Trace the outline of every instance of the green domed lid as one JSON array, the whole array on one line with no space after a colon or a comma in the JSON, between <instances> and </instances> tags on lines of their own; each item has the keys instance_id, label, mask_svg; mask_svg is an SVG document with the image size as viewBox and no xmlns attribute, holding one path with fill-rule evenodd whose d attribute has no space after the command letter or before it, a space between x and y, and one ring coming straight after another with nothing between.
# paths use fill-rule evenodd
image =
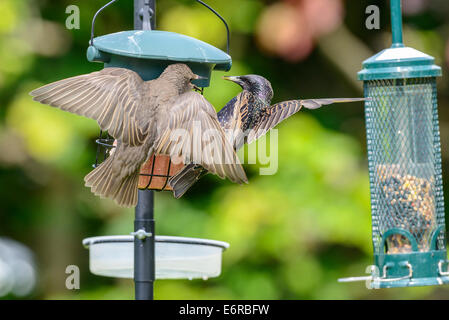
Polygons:
<instances>
[{"instance_id":1,"label":"green domed lid","mask_svg":"<svg viewBox=\"0 0 449 320\"><path fill-rule=\"evenodd\" d=\"M413 48L401 46L397 46L386 49L369 58L363 62L363 70L358 73L359 80L373 80L422 77L433 77L441 75L441 68L434 64L434 58Z\"/></svg>"},{"instance_id":2,"label":"green domed lid","mask_svg":"<svg viewBox=\"0 0 449 320\"><path fill-rule=\"evenodd\" d=\"M434 64L434 58L413 48L407 47L403 45L402 24L402 12L400 0L390 0L391 16L392 42L391 48L386 49L369 58L363 62L363 70L358 73L358 79L363 80L400 79L406 78L427 77L435 77L441 75L441 68Z\"/></svg>"},{"instance_id":3,"label":"green domed lid","mask_svg":"<svg viewBox=\"0 0 449 320\"><path fill-rule=\"evenodd\" d=\"M108 54L128 57L163 61L180 62L192 62L211 65L212 69L228 71L231 68L232 60L230 56L221 50L209 44L197 39L184 35L172 32L153 30L135 30L131 31L123 31L94 38L93 42L93 46L89 47L87 54L89 61L99 61L106 62Z\"/></svg>"}]
</instances>

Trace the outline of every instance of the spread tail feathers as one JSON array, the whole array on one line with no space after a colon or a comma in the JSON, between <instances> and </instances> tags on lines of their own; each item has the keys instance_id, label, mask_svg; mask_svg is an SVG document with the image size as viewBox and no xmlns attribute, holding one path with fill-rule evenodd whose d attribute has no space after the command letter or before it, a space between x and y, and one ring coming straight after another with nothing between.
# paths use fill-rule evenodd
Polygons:
<instances>
[{"instance_id":1,"label":"spread tail feathers","mask_svg":"<svg viewBox=\"0 0 449 320\"><path fill-rule=\"evenodd\" d=\"M179 198L184 195L187 190L200 178L204 170L203 168L198 166L194 164L190 164L185 166L182 170L175 175L170 178L169 181L170 186L173 188L174 197Z\"/></svg>"},{"instance_id":2,"label":"spread tail feathers","mask_svg":"<svg viewBox=\"0 0 449 320\"><path fill-rule=\"evenodd\" d=\"M112 155L96 168L92 171L84 178L86 186L91 188L91 191L96 195L113 199L119 206L130 207L137 205L138 178L139 176L138 171L128 176L121 178L115 175L112 169L113 165L114 155Z\"/></svg>"}]
</instances>

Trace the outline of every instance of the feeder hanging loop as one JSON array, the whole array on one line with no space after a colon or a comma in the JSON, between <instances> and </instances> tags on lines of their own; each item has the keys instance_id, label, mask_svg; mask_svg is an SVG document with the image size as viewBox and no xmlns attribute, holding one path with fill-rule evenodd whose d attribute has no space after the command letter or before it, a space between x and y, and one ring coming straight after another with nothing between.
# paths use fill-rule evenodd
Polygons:
<instances>
[{"instance_id":1,"label":"feeder hanging loop","mask_svg":"<svg viewBox=\"0 0 449 320\"><path fill-rule=\"evenodd\" d=\"M92 21L91 32L90 46L91 45L93 45L94 32L95 24L96 19L99 13L105 9L107 7L117 1L118 0L112 0L100 8L95 14Z\"/></svg>"},{"instance_id":2,"label":"feeder hanging loop","mask_svg":"<svg viewBox=\"0 0 449 320\"><path fill-rule=\"evenodd\" d=\"M150 0L145 0L144 6L147 7L140 10L139 15L143 21L142 26L142 30L152 30L151 25L151 20L155 14L153 10L150 5ZM227 34L227 47L226 51L229 55L230 47L230 32L229 27L225 19L215 10L203 1L199 0L194 0L209 9L212 12L222 21L225 26ZM100 8L95 14L92 21L91 32L90 45L93 46L94 32L96 19L99 13L112 4L119 0L112 0Z\"/></svg>"},{"instance_id":3,"label":"feeder hanging loop","mask_svg":"<svg viewBox=\"0 0 449 320\"><path fill-rule=\"evenodd\" d=\"M142 30L152 30L151 25L151 19L154 15L154 12L150 4L150 0L145 0L144 7L146 7L145 9L143 8L140 10L139 15L143 22L142 26ZM99 13L112 4L119 0L112 0L100 8L95 14L92 20L91 33L90 43L91 47L93 45L94 33L96 19Z\"/></svg>"},{"instance_id":4,"label":"feeder hanging loop","mask_svg":"<svg viewBox=\"0 0 449 320\"><path fill-rule=\"evenodd\" d=\"M226 28L227 34L227 48L226 53L229 54L230 48L230 31L227 23L223 17L215 10L207 4L200 0L196 0L196 1L204 6L214 13L224 24Z\"/></svg>"}]
</instances>

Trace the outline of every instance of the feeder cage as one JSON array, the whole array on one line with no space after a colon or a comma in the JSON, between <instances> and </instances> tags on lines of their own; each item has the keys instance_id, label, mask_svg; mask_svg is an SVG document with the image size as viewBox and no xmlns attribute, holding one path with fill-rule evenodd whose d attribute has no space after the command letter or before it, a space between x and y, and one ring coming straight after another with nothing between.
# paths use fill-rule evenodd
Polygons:
<instances>
[{"instance_id":1,"label":"feeder cage","mask_svg":"<svg viewBox=\"0 0 449 320\"><path fill-rule=\"evenodd\" d=\"M152 30L134 30L132 31L125 31L93 38L87 52L87 59L92 62L103 62L105 67L120 67L132 70L139 74L144 81L156 79L168 65L175 63L183 63L188 65L194 73L205 78L197 80L193 83L202 90L209 85L212 70L228 71L231 67L232 60L228 54L202 41L183 35L171 32ZM173 190L168 183L169 178L174 175L183 168L184 164L177 161L172 161L169 156L159 155L152 155L147 162L142 165L138 185L139 189L166 190ZM114 140L106 133L100 132L100 136L96 141L98 145L95 167L110 154Z\"/></svg>"},{"instance_id":2,"label":"feeder cage","mask_svg":"<svg viewBox=\"0 0 449 320\"><path fill-rule=\"evenodd\" d=\"M401 1L391 0L392 37L393 45L363 62L364 69L358 74L360 80L364 81L366 126L372 215L372 234L374 250L374 265L372 277L372 287L379 288L432 285L449 282L448 272L442 270L447 268L447 258L445 244L445 218L442 182L440 141L438 120L437 103L436 77L441 75L441 69L434 64L434 58L402 44Z\"/></svg>"}]
</instances>

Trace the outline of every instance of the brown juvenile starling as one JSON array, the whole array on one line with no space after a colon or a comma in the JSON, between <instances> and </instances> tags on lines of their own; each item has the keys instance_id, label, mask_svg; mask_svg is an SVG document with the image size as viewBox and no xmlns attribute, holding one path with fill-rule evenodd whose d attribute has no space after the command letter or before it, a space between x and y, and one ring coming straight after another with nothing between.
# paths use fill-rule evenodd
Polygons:
<instances>
[{"instance_id":1,"label":"brown juvenile starling","mask_svg":"<svg viewBox=\"0 0 449 320\"><path fill-rule=\"evenodd\" d=\"M269 130L285 119L297 112L303 107L310 109L316 109L324 105L335 103L362 101L366 99L362 98L336 98L301 100L294 100L286 101L271 105L271 101L273 96L273 90L269 81L264 77L257 75L245 75L241 76L223 77L227 80L233 81L241 86L243 91L227 103L217 114L219 122L226 133L236 151L240 149L244 143L250 143L262 136ZM208 172L200 165L191 163L186 165L183 169L170 179L169 182L174 192L175 197L179 198L203 175Z\"/></svg>"},{"instance_id":2,"label":"brown juvenile starling","mask_svg":"<svg viewBox=\"0 0 449 320\"><path fill-rule=\"evenodd\" d=\"M180 159L186 163L198 163L208 171L237 183L247 182L246 175L220 125L214 107L200 94L192 91L194 86L191 81L198 78L186 64L172 64L155 80L143 81L137 73L123 68L106 68L100 71L65 79L46 85L31 92L35 100L80 115L97 120L102 130L106 131L117 140L116 150L104 162L85 177L85 184L97 195L114 199L121 206L135 206L137 202L137 190L140 167L153 153L169 155L173 159ZM215 136L208 140L201 139L201 133L208 130L214 132ZM194 131L200 136L199 146L194 147Z\"/></svg>"}]
</instances>

